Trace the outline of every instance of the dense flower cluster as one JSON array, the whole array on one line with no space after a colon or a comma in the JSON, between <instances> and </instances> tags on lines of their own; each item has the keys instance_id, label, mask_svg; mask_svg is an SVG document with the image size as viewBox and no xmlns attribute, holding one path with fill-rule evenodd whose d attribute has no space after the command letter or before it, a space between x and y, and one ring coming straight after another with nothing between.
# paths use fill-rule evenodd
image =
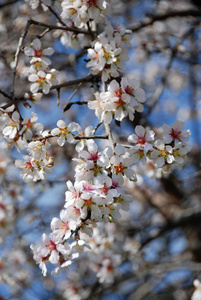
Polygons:
<instances>
[{"instance_id":1,"label":"dense flower cluster","mask_svg":"<svg viewBox=\"0 0 201 300\"><path fill-rule=\"evenodd\" d=\"M46 179L47 173L51 173L53 162L48 152L50 138L56 139L59 146L64 146L66 142L74 144L78 157L72 160L76 162L74 183L68 180L67 185L68 189L65 194L65 204L58 218L54 217L51 222L51 232L49 236L44 233L40 244L31 246L35 260L39 265L45 277L47 273L46 263L55 264L54 274L58 274L63 269L67 268L76 260L90 253L91 258L89 267L95 272L99 282L112 283L117 272L117 267L122 263L122 259L114 241L114 236L109 234L104 235L102 225L105 222L113 223L122 217L122 214L129 210L129 204L132 200L132 196L128 194L126 182L136 182L137 178L134 168L136 163L141 159L143 164L150 164L154 170L160 170L160 173L168 173L176 168L181 169L190 150L188 143L190 130L183 130L184 122L179 120L169 126L165 124L157 133L149 128L139 125L135 126L135 132L128 137L129 145L122 145L118 140L114 141L107 136L108 144L100 150L99 144L94 141L96 129L89 125L84 131L79 124L72 122L68 126L64 120L58 120L57 127L50 130L45 130L42 124L36 122L38 118L37 114L32 112L31 117L22 117L16 103L5 109L0 108L0 124L3 136L10 146L14 146L20 151L26 150L28 155L23 155L24 161L16 159L15 166L22 169L20 175L23 180L29 182L35 182ZM99 34L98 33L88 49L88 60L87 65L92 75L101 75L102 91L95 92L95 100L88 102L88 107L93 110L100 121L107 128L114 119L120 122L126 117L133 122L136 112L144 112L145 92L141 89L138 80L122 77L120 81L113 79L118 77L124 68L122 62L128 61L128 51L126 47L130 46L131 35L123 25L114 27L106 21L106 16L109 12L109 1L103 0L64 0L59 2L61 9L61 16L64 21L71 22L71 27L83 28L90 31L94 25L105 22L104 30ZM47 56L52 55L54 51L52 48L42 49L41 39L35 38L29 47L24 47L24 54L31 58L28 81L32 82L30 89L32 94L24 93L23 99L40 104L43 94L48 94L52 86L58 84L58 72L54 69L49 69L51 62ZM9 231L13 216L13 207L7 204L0 197L0 226L5 228L5 232ZM77 34L62 31L62 43L77 48L80 41ZM50 0L33 0L29 3L34 10L41 4L45 11L51 4ZM124 247L128 255L134 255L137 245L133 250L129 240ZM0 170L4 170L7 163L4 159L0 164Z\"/></svg>"},{"instance_id":2,"label":"dense flower cluster","mask_svg":"<svg viewBox=\"0 0 201 300\"><path fill-rule=\"evenodd\" d=\"M88 22L93 20L98 23L103 22L104 22L107 13L108 14L109 13L109 9L108 0L72 0L74 1L67 0L63 0L61 4L62 10L61 17L65 20L70 20L74 23L76 27L85 27L87 23Z\"/></svg>"},{"instance_id":3,"label":"dense flower cluster","mask_svg":"<svg viewBox=\"0 0 201 300\"><path fill-rule=\"evenodd\" d=\"M142 112L144 108L142 103L145 101L145 92L139 87L139 83L136 79L131 81L125 77L123 77L120 84L115 80L111 81L106 92L96 92L95 95L96 101L88 101L88 107L95 110L95 113L98 118L108 124L110 124L113 118L119 121L128 116L132 122L134 118L135 111Z\"/></svg>"},{"instance_id":4,"label":"dense flower cluster","mask_svg":"<svg viewBox=\"0 0 201 300\"><path fill-rule=\"evenodd\" d=\"M119 26L112 27L112 25L108 23L106 27L105 26L105 31L100 34L92 44L93 48L88 49L89 62L87 63L87 67L91 67L90 71L92 75L101 74L101 78L103 82L107 81L110 77L119 77L119 72L123 71L124 67L122 63L129 60L128 55L128 49L124 46L131 46L130 42L131 36L126 30L123 25Z\"/></svg>"},{"instance_id":5,"label":"dense flower cluster","mask_svg":"<svg viewBox=\"0 0 201 300\"><path fill-rule=\"evenodd\" d=\"M27 56L32 58L30 62L31 66L29 70L30 75L29 76L29 82L33 82L30 88L30 90L33 94L38 92L39 89L43 89L42 90L44 94L48 94L52 85L58 83L57 77L59 72L54 69L49 70L49 66L52 62L45 56L50 55L52 55L54 51L53 48L49 47L49 48L42 50L41 45L41 41L38 39L34 39L32 43L29 47L25 47L24 51Z\"/></svg>"}]
</instances>

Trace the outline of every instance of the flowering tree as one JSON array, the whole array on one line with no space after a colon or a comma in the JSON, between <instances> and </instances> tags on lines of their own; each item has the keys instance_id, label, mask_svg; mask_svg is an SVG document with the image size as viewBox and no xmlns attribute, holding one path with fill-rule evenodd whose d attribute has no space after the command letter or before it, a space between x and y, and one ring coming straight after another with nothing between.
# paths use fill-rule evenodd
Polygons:
<instances>
[{"instance_id":1,"label":"flowering tree","mask_svg":"<svg viewBox=\"0 0 201 300\"><path fill-rule=\"evenodd\" d=\"M201 211L199 193L200 185L199 181L200 171L199 109L200 32L201 12L196 3L178 0L174 2L175 7L172 11L172 1L147 1L95 0L13 0L0 3L1 56L0 65L2 77L0 84L1 105L0 110L1 147L0 170L1 185L0 212L1 246L0 277L2 288L1 297L7 299L104 299L121 295L123 299L150 299L155 295L164 295L170 299L188 299L193 294L192 299L199 299L200 291L199 273L201 269L200 260L200 224ZM197 290L193 293L193 279Z\"/></svg>"}]
</instances>

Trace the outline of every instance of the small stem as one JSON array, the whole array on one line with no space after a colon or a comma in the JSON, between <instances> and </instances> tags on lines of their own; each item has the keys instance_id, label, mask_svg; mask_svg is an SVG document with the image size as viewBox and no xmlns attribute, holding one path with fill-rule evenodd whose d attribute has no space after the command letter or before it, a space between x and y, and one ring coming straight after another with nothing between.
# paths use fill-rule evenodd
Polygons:
<instances>
[{"instance_id":1,"label":"small stem","mask_svg":"<svg viewBox=\"0 0 201 300\"><path fill-rule=\"evenodd\" d=\"M77 87L73 92L72 94L69 98L64 108L63 107L63 112L65 112L66 111L69 104L69 103L73 97L78 91L81 86L82 86L83 82L80 82Z\"/></svg>"},{"instance_id":2,"label":"small stem","mask_svg":"<svg viewBox=\"0 0 201 300\"><path fill-rule=\"evenodd\" d=\"M108 137L111 147L114 153L116 143L115 143L111 132L111 128L110 127L108 123L107 125L104 121L104 124L106 135L108 135Z\"/></svg>"}]
</instances>

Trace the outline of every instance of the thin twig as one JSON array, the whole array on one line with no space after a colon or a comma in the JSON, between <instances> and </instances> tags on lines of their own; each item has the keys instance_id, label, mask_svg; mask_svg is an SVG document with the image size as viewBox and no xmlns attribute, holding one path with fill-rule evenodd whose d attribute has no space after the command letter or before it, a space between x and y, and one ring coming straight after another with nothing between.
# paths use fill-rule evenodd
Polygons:
<instances>
[{"instance_id":1,"label":"thin twig","mask_svg":"<svg viewBox=\"0 0 201 300\"><path fill-rule=\"evenodd\" d=\"M45 29L40 35L36 36L40 39L45 36L46 33L50 32L50 29L49 28Z\"/></svg>"},{"instance_id":2,"label":"thin twig","mask_svg":"<svg viewBox=\"0 0 201 300\"><path fill-rule=\"evenodd\" d=\"M11 94L13 98L14 96L14 89L15 83L16 71L19 60L19 57L22 45L25 38L32 23L31 24L31 20L28 20L26 24L25 28L21 36L20 37L17 49L15 55L14 67L12 77L12 83ZM16 102L16 106L17 108L17 104Z\"/></svg>"},{"instance_id":3,"label":"thin twig","mask_svg":"<svg viewBox=\"0 0 201 300\"><path fill-rule=\"evenodd\" d=\"M140 250L146 245L152 241L160 237L165 233L173 229L187 225L192 224L199 224L200 221L201 223L201 209L196 211L194 210L196 209L188 209L187 212L184 213L183 216L177 219L173 220L169 220L166 225L159 230L156 234L152 236L147 238L146 240L142 242L140 247L139 250Z\"/></svg>"},{"instance_id":4,"label":"thin twig","mask_svg":"<svg viewBox=\"0 0 201 300\"><path fill-rule=\"evenodd\" d=\"M81 86L82 86L83 82L80 82L77 87L73 92L71 96L69 98L64 108L63 107L63 111L64 113L67 109L65 108L67 108L69 103L74 96L78 91Z\"/></svg>"},{"instance_id":5,"label":"thin twig","mask_svg":"<svg viewBox=\"0 0 201 300\"><path fill-rule=\"evenodd\" d=\"M65 22L63 22L61 18L59 16L54 10L51 6L44 4L47 8L48 6L48 8L51 12L58 20L63 26L66 26Z\"/></svg>"},{"instance_id":6,"label":"thin twig","mask_svg":"<svg viewBox=\"0 0 201 300\"><path fill-rule=\"evenodd\" d=\"M98 124L94 129L94 134L96 132L99 127L103 124L103 121L99 123Z\"/></svg>"},{"instance_id":7,"label":"thin twig","mask_svg":"<svg viewBox=\"0 0 201 300\"><path fill-rule=\"evenodd\" d=\"M85 83L83 82L88 82L93 81L94 78L97 78L98 81L100 77L98 76L89 75L83 78L77 79L70 81L65 82L57 85L53 85L50 89L50 90L64 88L62 87L67 87L73 85L79 84L80 82Z\"/></svg>"},{"instance_id":8,"label":"thin twig","mask_svg":"<svg viewBox=\"0 0 201 300\"><path fill-rule=\"evenodd\" d=\"M66 111L70 109L72 105L76 104L77 105L85 105L89 103L86 101L74 101L76 102L72 102L68 104L65 110Z\"/></svg>"},{"instance_id":9,"label":"thin twig","mask_svg":"<svg viewBox=\"0 0 201 300\"><path fill-rule=\"evenodd\" d=\"M190 175L190 176L187 177L182 180L179 181L179 183L183 183L189 181L194 178L201 176L201 171L197 171L199 172L195 172L195 173Z\"/></svg>"},{"instance_id":10,"label":"thin twig","mask_svg":"<svg viewBox=\"0 0 201 300\"><path fill-rule=\"evenodd\" d=\"M110 125L105 123L104 121L104 124L106 135L108 135L108 137L111 147L114 153L115 149L115 145L116 145L113 138L110 127Z\"/></svg>"}]
</instances>

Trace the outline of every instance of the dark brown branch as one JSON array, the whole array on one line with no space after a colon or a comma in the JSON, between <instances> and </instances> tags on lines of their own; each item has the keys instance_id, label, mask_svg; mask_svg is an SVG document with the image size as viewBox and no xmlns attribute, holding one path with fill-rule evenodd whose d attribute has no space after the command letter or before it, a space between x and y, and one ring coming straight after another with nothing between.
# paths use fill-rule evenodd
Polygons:
<instances>
[{"instance_id":1,"label":"dark brown branch","mask_svg":"<svg viewBox=\"0 0 201 300\"><path fill-rule=\"evenodd\" d=\"M1 93L4 97L9 99L12 100L12 97L10 96L6 93L4 91L0 90L0 95Z\"/></svg>"},{"instance_id":2,"label":"dark brown branch","mask_svg":"<svg viewBox=\"0 0 201 300\"><path fill-rule=\"evenodd\" d=\"M65 108L66 109L62 111L64 112L70 109L72 105L76 104L77 105L85 105L89 102L85 101L74 101L76 102L72 102L68 104Z\"/></svg>"},{"instance_id":3,"label":"dark brown branch","mask_svg":"<svg viewBox=\"0 0 201 300\"><path fill-rule=\"evenodd\" d=\"M108 139L108 138L107 134L106 136L98 135L96 136L74 136L75 141L76 140L89 139Z\"/></svg>"},{"instance_id":4,"label":"dark brown branch","mask_svg":"<svg viewBox=\"0 0 201 300\"><path fill-rule=\"evenodd\" d=\"M91 75L88 75L88 76L78 79L77 79L70 81L62 83L57 85L53 85L50 89L50 90L64 88L62 87L66 87L78 84L81 82L83 83L85 82L89 82L94 80L94 78L99 78L99 77Z\"/></svg>"},{"instance_id":5,"label":"dark brown branch","mask_svg":"<svg viewBox=\"0 0 201 300\"><path fill-rule=\"evenodd\" d=\"M11 0L11 1L1 4L0 5L0 9L8 6L14 4L20 0Z\"/></svg>"},{"instance_id":6,"label":"dark brown branch","mask_svg":"<svg viewBox=\"0 0 201 300\"><path fill-rule=\"evenodd\" d=\"M81 219L81 224L78 226L77 227L75 230L71 230L71 238L74 234L76 240L78 238L79 240L79 232L81 228L82 230L82 228L85 224L85 222L91 219L91 210L88 209L87 212L87 216L83 219Z\"/></svg>"},{"instance_id":7,"label":"dark brown branch","mask_svg":"<svg viewBox=\"0 0 201 300\"><path fill-rule=\"evenodd\" d=\"M70 31L74 32L78 34L81 33L89 35L94 35L94 33L90 32L89 31L76 28L72 27L64 26L57 26L52 24L48 24L41 22L36 21L32 19L31 22L32 24L43 27L49 28L51 30L59 30Z\"/></svg>"},{"instance_id":8,"label":"dark brown branch","mask_svg":"<svg viewBox=\"0 0 201 300\"><path fill-rule=\"evenodd\" d=\"M197 17L201 17L201 11L197 10L186 10L184 11L173 11L166 14L156 15L150 16L151 19L147 21L143 21L133 25L131 25L128 29L132 30L132 32L135 32L143 28L154 24L154 22L159 21L163 21L169 18L174 17L190 17L188 16Z\"/></svg>"},{"instance_id":9,"label":"dark brown branch","mask_svg":"<svg viewBox=\"0 0 201 300\"><path fill-rule=\"evenodd\" d=\"M59 16L53 9L52 7L45 4L43 4L47 6L50 11L58 20L63 26L66 26L65 22L63 22L61 18Z\"/></svg>"}]
</instances>

